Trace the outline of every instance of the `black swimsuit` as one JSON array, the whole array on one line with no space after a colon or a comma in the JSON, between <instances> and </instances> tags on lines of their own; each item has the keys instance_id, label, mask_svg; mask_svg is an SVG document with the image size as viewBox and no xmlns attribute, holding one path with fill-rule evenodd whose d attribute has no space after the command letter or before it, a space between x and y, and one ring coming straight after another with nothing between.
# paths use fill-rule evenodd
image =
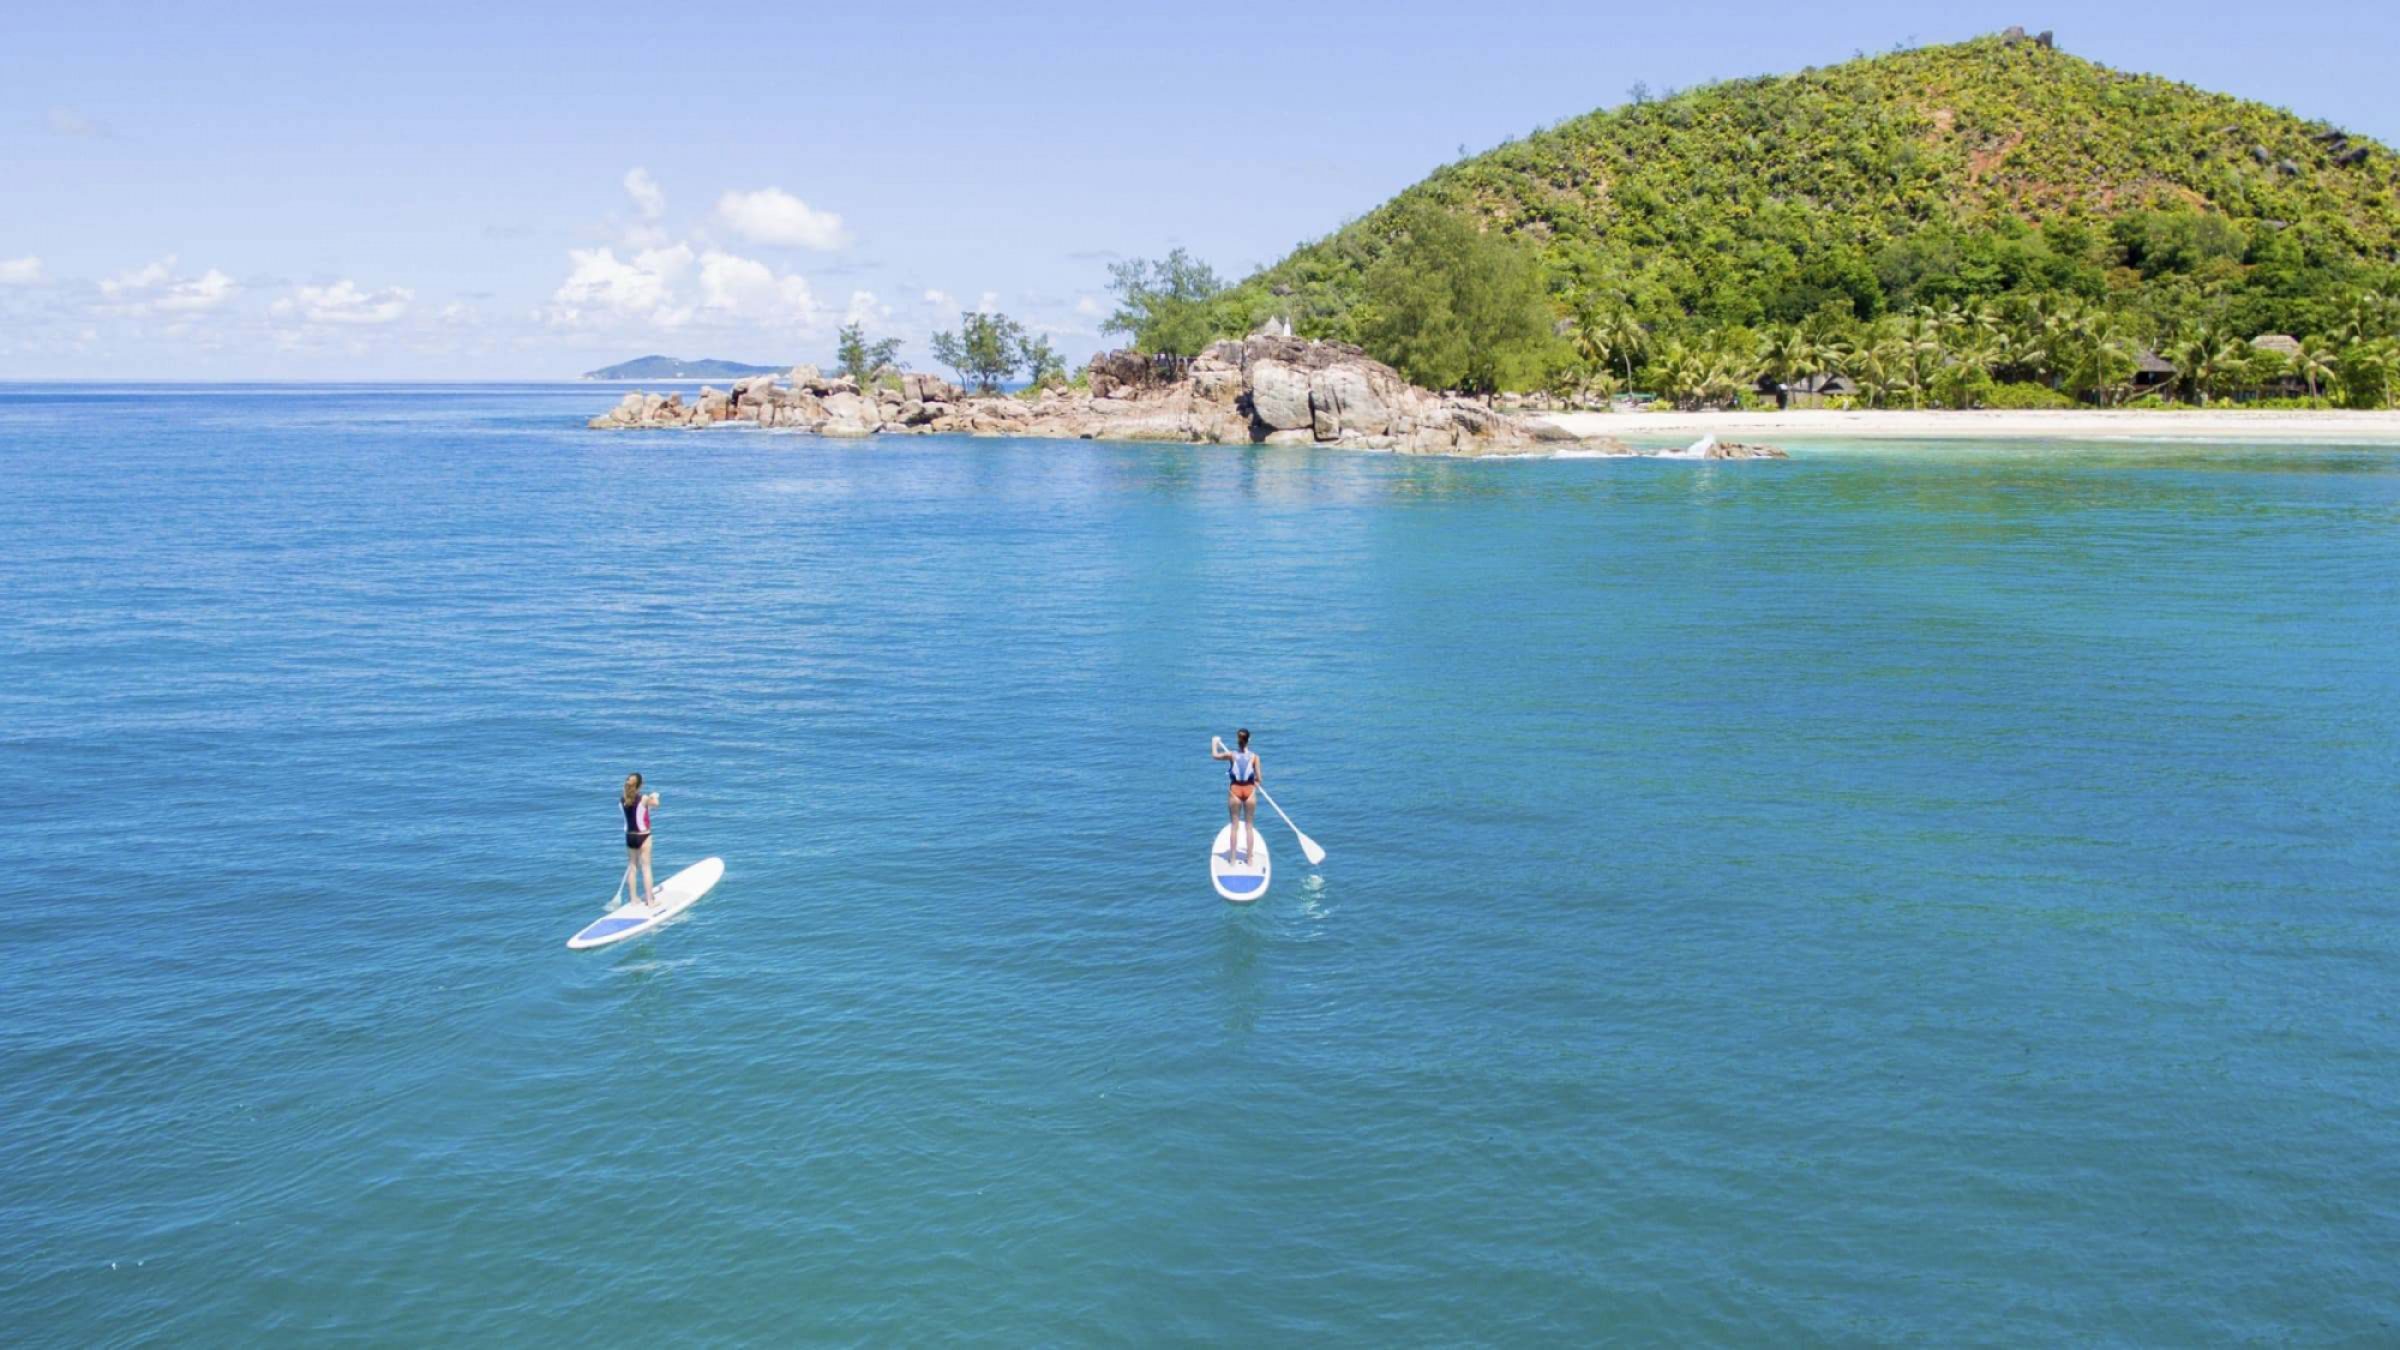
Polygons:
<instances>
[{"instance_id":1,"label":"black swimsuit","mask_svg":"<svg viewBox=\"0 0 2400 1350\"><path fill-rule=\"evenodd\" d=\"M634 802L622 804L626 830L625 837L628 849L637 849L649 841L650 835L646 813L641 797L637 796Z\"/></svg>"}]
</instances>

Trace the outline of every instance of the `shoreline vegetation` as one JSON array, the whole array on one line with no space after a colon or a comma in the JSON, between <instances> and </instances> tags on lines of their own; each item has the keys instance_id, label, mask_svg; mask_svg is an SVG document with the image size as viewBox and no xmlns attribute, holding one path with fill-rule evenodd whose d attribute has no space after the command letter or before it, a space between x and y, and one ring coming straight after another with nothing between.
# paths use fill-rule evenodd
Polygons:
<instances>
[{"instance_id":1,"label":"shoreline vegetation","mask_svg":"<svg viewBox=\"0 0 2400 1350\"><path fill-rule=\"evenodd\" d=\"M1150 440L1333 444L1416 453L1522 453L1538 443L1729 432L1836 436L2245 437L2389 440L2400 399L2400 158L2377 142L2267 106L2098 65L2058 51L2050 33L2001 35L1667 94L1569 120L1449 165L1338 231L1237 282L1182 250L1109 268L1117 306L1102 328L1128 340L1071 377L1047 342L1003 314L965 314L932 353L979 393L932 399L900 368L898 343L843 331L844 390L799 388L807 400L846 395L867 404L789 407L748 380L692 409L629 399L594 427L745 420L862 435L880 428ZM1022 369L1032 385L1010 405L998 388Z\"/></svg>"},{"instance_id":2,"label":"shoreline vegetation","mask_svg":"<svg viewBox=\"0 0 2400 1350\"><path fill-rule=\"evenodd\" d=\"M679 395L632 393L587 425L598 430L747 426L836 437L939 434L1157 442L1323 446L1407 454L1468 456L1527 454L1566 443L1599 455L1643 453L1599 431L1586 435L1473 398L1433 393L1411 385L1354 346L1264 334L1211 344L1194 360L1170 371L1140 354L1117 352L1096 358L1075 383L1048 382L1014 394L999 393L992 377L975 393L937 377L896 368L890 345L849 353L844 361L859 368L828 377L812 365L744 379L725 392L707 387L688 405ZM1699 453L1706 458L1777 458L1774 448L1712 442Z\"/></svg>"},{"instance_id":3,"label":"shoreline vegetation","mask_svg":"<svg viewBox=\"0 0 2400 1350\"><path fill-rule=\"evenodd\" d=\"M1418 385L1488 394L1536 394L1573 410L1641 400L1685 411L1811 407L1906 409L2273 408L2378 410L2400 405L2400 156L2373 140L2272 107L2090 62L2060 51L2050 33L1998 35L1655 96L1638 84L1625 105L1560 122L1446 166L1332 234L1232 283L1183 251L1111 269L1120 305L1107 324L1140 351L1174 357L1265 323L1304 337L1356 343Z\"/></svg>"},{"instance_id":4,"label":"shoreline vegetation","mask_svg":"<svg viewBox=\"0 0 2400 1350\"><path fill-rule=\"evenodd\" d=\"M1279 317L1301 335L1356 341L1418 383L1543 394L1590 406L1633 395L1685 410L1802 406L1974 409L2218 406L2390 409L2400 397L2400 158L2376 141L2260 104L2098 65L2059 51L2049 34L2007 34L1877 56L1787 76L1736 80L1654 98L1638 85L1626 105L1563 122L1446 166L1350 224L1235 285L1186 285L1189 259L1121 270L1119 327L1145 348L1177 340L1162 312L1197 306L1218 327Z\"/></svg>"}]
</instances>

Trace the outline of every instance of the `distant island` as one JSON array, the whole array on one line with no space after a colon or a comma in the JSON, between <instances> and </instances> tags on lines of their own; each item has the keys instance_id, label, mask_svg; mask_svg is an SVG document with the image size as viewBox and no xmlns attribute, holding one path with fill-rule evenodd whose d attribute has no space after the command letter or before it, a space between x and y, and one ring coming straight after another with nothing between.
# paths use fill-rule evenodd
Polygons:
<instances>
[{"instance_id":1,"label":"distant island","mask_svg":"<svg viewBox=\"0 0 2400 1350\"><path fill-rule=\"evenodd\" d=\"M747 364L712 358L689 360L661 355L648 355L585 373L581 379L597 381L728 379L780 372L785 367Z\"/></svg>"}]
</instances>

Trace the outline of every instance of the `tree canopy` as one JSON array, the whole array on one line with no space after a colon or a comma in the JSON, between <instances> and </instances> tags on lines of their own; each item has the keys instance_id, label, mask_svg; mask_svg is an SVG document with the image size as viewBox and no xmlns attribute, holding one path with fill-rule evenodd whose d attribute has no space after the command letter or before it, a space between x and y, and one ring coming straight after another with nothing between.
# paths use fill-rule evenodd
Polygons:
<instances>
[{"instance_id":1,"label":"tree canopy","mask_svg":"<svg viewBox=\"0 0 2400 1350\"><path fill-rule=\"evenodd\" d=\"M959 331L936 333L931 342L937 358L954 370L962 384L970 384L987 393L995 390L1018 368L1022 327L1002 313L967 312L961 315Z\"/></svg>"},{"instance_id":2,"label":"tree canopy","mask_svg":"<svg viewBox=\"0 0 2400 1350\"><path fill-rule=\"evenodd\" d=\"M1392 237L1364 277L1360 329L1367 347L1413 382L1433 387L1489 392L1538 379L1552 335L1552 315L1536 255L1522 244L1478 231L1457 215L1419 205L1391 218Z\"/></svg>"},{"instance_id":3,"label":"tree canopy","mask_svg":"<svg viewBox=\"0 0 2400 1350\"><path fill-rule=\"evenodd\" d=\"M2307 396L2351 399L2382 384L2373 341L2393 337L2387 306L2355 320L2361 297L2400 294L2400 159L2375 142L2256 103L2101 66L2034 43L1988 38L1651 97L1558 124L1447 166L1349 225L1213 296L1200 294L1213 275L1182 256L1120 268L1118 325L1146 351L1190 352L1271 312L1289 313L1301 335L1352 341L1429 383L1523 388L1570 379L1628 389L1658 385L1671 368L1686 385L1725 392L1728 379L1700 379L1714 366L1750 363L1769 334L1806 327L1808 344L1779 343L1759 361L1762 372L1905 377L1893 398L1973 397L1987 346L1997 387L2039 368L2042 387L2092 399L2130 396L2133 364L2152 353L2178 363L2166 395L2189 399L2290 390L2219 340L2204 362L2190 331L2243 340L2279 334L2314 343ZM1521 335L1522 275L1502 246L1527 254L1552 318L1567 320L1573 372L1531 338L1509 338L1471 362L1499 321Z\"/></svg>"},{"instance_id":4,"label":"tree canopy","mask_svg":"<svg viewBox=\"0 0 2400 1350\"><path fill-rule=\"evenodd\" d=\"M1255 297L1228 287L1212 268L1179 247L1160 260L1130 260L1111 265L1110 289L1119 299L1118 309L1103 323L1103 332L1127 334L1137 351L1190 357L1219 337L1241 334L1253 321L1248 315Z\"/></svg>"},{"instance_id":5,"label":"tree canopy","mask_svg":"<svg viewBox=\"0 0 2400 1350\"><path fill-rule=\"evenodd\" d=\"M852 323L840 328L837 341L838 373L852 377L864 388L879 370L896 366L902 343L898 338L888 338L870 343L865 337L862 324Z\"/></svg>"}]
</instances>

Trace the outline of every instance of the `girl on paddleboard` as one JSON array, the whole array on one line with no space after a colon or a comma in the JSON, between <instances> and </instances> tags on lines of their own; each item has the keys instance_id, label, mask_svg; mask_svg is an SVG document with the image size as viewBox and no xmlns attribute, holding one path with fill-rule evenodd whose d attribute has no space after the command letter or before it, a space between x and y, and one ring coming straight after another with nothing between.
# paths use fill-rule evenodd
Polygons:
<instances>
[{"instance_id":1,"label":"girl on paddleboard","mask_svg":"<svg viewBox=\"0 0 2400 1350\"><path fill-rule=\"evenodd\" d=\"M1250 731L1241 728L1237 732L1237 749L1227 752L1219 742L1212 752L1212 759L1228 761L1229 788L1227 802L1233 832L1229 842L1229 861L1248 862L1255 833L1255 798L1261 782L1261 765L1258 755L1249 749Z\"/></svg>"},{"instance_id":2,"label":"girl on paddleboard","mask_svg":"<svg viewBox=\"0 0 2400 1350\"><path fill-rule=\"evenodd\" d=\"M655 890L651 873L651 812L660 802L659 793L643 793L643 778L638 772L626 777L621 793L621 806L624 819L628 864L621 888L633 888L636 901L645 905L655 902Z\"/></svg>"}]
</instances>

